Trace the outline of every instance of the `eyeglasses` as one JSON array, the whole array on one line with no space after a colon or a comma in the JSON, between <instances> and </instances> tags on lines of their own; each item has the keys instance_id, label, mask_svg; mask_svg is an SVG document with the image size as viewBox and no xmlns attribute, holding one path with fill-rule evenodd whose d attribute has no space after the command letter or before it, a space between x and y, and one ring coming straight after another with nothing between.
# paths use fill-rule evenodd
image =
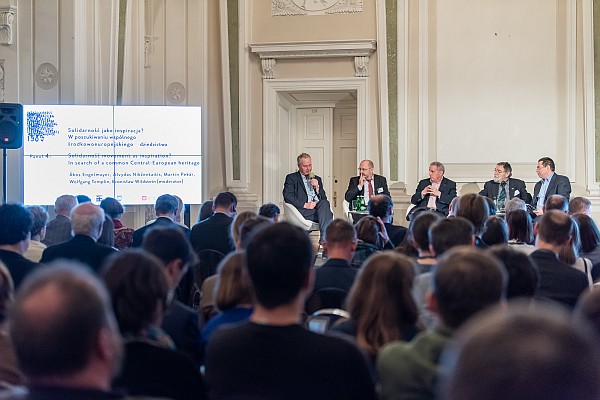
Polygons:
<instances>
[{"instance_id":1,"label":"eyeglasses","mask_svg":"<svg viewBox=\"0 0 600 400\"><path fill-rule=\"evenodd\" d=\"M494 169L493 172L500 173L498 174L505 172L504 170Z\"/></svg>"}]
</instances>

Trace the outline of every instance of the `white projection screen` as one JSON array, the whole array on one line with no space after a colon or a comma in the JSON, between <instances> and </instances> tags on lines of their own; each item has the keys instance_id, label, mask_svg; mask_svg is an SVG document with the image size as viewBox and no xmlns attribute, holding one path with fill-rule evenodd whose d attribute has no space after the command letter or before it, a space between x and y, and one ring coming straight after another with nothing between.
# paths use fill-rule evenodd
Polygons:
<instances>
[{"instance_id":1,"label":"white projection screen","mask_svg":"<svg viewBox=\"0 0 600 400\"><path fill-rule=\"evenodd\" d=\"M202 160L201 107L133 106L41 105L25 105L23 110L24 142L23 188L25 204L54 204L55 199L62 194L85 194L98 204L104 197L113 197L125 204L153 204L158 196L167 193L177 195L189 204L201 204Z\"/></svg>"}]
</instances>

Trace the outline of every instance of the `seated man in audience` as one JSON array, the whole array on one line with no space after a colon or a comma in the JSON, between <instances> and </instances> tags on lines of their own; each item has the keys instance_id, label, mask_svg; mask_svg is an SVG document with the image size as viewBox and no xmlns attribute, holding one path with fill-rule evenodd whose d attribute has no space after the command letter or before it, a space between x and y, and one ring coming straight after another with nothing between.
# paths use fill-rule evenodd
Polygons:
<instances>
[{"instance_id":1,"label":"seated man in audience","mask_svg":"<svg viewBox=\"0 0 600 400\"><path fill-rule=\"evenodd\" d=\"M176 299L174 295L180 281L190 267L194 265L196 261L195 255L185 235L176 227L166 227L153 229L147 232L142 243L142 248L149 253L158 257L163 263L165 269L170 291L169 301L161 326L173 340L177 350L189 356L199 367L202 356L202 350L198 314L193 310Z\"/></svg>"},{"instance_id":2,"label":"seated man in audience","mask_svg":"<svg viewBox=\"0 0 600 400\"><path fill-rule=\"evenodd\" d=\"M342 339L309 332L300 325L305 301L312 288L312 245L308 236L302 229L284 222L269 226L259 231L251 238L246 251L248 272L254 288L255 307L249 323L217 331L208 346L206 362L206 379L213 399L253 398L276 399L292 399L367 400L376 398L374 386L366 361L358 349L352 344Z\"/></svg>"},{"instance_id":3,"label":"seated man in audience","mask_svg":"<svg viewBox=\"0 0 600 400\"><path fill-rule=\"evenodd\" d=\"M198 253L203 250L215 250L225 255L235 250L235 245L230 236L230 227L236 212L237 200L234 194L229 192L221 192L213 199L213 214L209 217L193 226L190 239L194 250Z\"/></svg>"},{"instance_id":4,"label":"seated man in audience","mask_svg":"<svg viewBox=\"0 0 600 400\"><path fill-rule=\"evenodd\" d=\"M443 386L439 398L450 400L497 400L516 399L539 400L575 400L600 398L600 361L597 338L581 325L573 324L565 313L553 308L529 307L521 305L507 310L501 309L474 319L458 338L458 343L444 359L449 362L443 368L451 374Z\"/></svg>"},{"instance_id":5,"label":"seated man in audience","mask_svg":"<svg viewBox=\"0 0 600 400\"><path fill-rule=\"evenodd\" d=\"M482 251L469 247L461 247L450 251L440 259L434 275L434 284L428 298L428 304L431 311L439 315L440 323L434 328L419 334L410 342L393 342L387 345L380 351L377 363L377 368L380 379L382 400L395 399L435 399L435 386L438 378L440 357L443 351L454 335L455 331L474 315L485 308L499 303L505 294L506 275L499 261L486 255Z\"/></svg>"},{"instance_id":6,"label":"seated man in audience","mask_svg":"<svg viewBox=\"0 0 600 400\"><path fill-rule=\"evenodd\" d=\"M377 218L378 216L383 221L390 241L390 247L394 248L400 244L403 241L407 231L407 228L399 225L393 225L394 207L391 197L384 194L372 196L368 206L369 214Z\"/></svg>"},{"instance_id":7,"label":"seated man in audience","mask_svg":"<svg viewBox=\"0 0 600 400\"><path fill-rule=\"evenodd\" d=\"M14 282L15 289L19 288L24 278L39 267L40 265L27 259L23 256L29 245L30 241L30 233L32 225L32 217L28 210L23 206L19 204L5 204L0 206L0 261L4 263L8 269Z\"/></svg>"},{"instance_id":8,"label":"seated man in audience","mask_svg":"<svg viewBox=\"0 0 600 400\"><path fill-rule=\"evenodd\" d=\"M508 220L508 214L513 211L519 209L523 209L521 210L527 211L527 206L526 202L516 197L513 197L513 198L507 201L505 205L505 220Z\"/></svg>"},{"instance_id":9,"label":"seated man in audience","mask_svg":"<svg viewBox=\"0 0 600 400\"><path fill-rule=\"evenodd\" d=\"M190 230L186 227L181 225L176 222L177 216L179 212L178 207L178 201L175 196L168 194L163 194L157 198L154 206L156 215L157 217L155 221L136 230L134 233L131 247L140 247L142 244L143 238L146 232L156 227L172 226L176 226L185 234L186 238L190 238Z\"/></svg>"},{"instance_id":10,"label":"seated man in audience","mask_svg":"<svg viewBox=\"0 0 600 400\"><path fill-rule=\"evenodd\" d=\"M568 213L568 200L564 196L560 195L550 195L547 199L544 205L543 210L545 212L552 210L557 210L561 212Z\"/></svg>"},{"instance_id":11,"label":"seated man in audience","mask_svg":"<svg viewBox=\"0 0 600 400\"><path fill-rule=\"evenodd\" d=\"M272 203L266 203L262 205L261 205L258 211L258 215L269 219L273 222L278 222L279 220L280 214L280 210L278 206Z\"/></svg>"},{"instance_id":12,"label":"seated man in audience","mask_svg":"<svg viewBox=\"0 0 600 400\"><path fill-rule=\"evenodd\" d=\"M119 368L122 354L122 343L106 290L96 278L78 266L60 266L38 270L23 286L16 298L9 320L10 333L20 366L27 379L28 394L10 397L16 399L118 399L123 397L109 392L112 378Z\"/></svg>"},{"instance_id":13,"label":"seated man in audience","mask_svg":"<svg viewBox=\"0 0 600 400\"><path fill-rule=\"evenodd\" d=\"M584 197L578 197L580 196L572 198L569 202L568 207L568 211L569 215L579 214L585 214L591 217L592 215L592 205L590 200Z\"/></svg>"},{"instance_id":14,"label":"seated man in audience","mask_svg":"<svg viewBox=\"0 0 600 400\"><path fill-rule=\"evenodd\" d=\"M493 179L485 182L484 187L479 193L481 195L489 198L495 201L498 210L504 210L505 208L506 201L515 197L522 199L524 201L530 201L530 196L527 192L525 182L518 179L512 178L512 166L507 162L499 162L496 166L493 172Z\"/></svg>"},{"instance_id":15,"label":"seated man in audience","mask_svg":"<svg viewBox=\"0 0 600 400\"><path fill-rule=\"evenodd\" d=\"M569 200L571 191L571 185L568 177L556 174L554 161L548 157L539 158L536 168L536 173L542 179L535 184L534 193L531 204L534 210L533 213L537 216L542 215L544 212L543 207L548 197L554 194L560 195L566 198L567 202Z\"/></svg>"},{"instance_id":16,"label":"seated man in audience","mask_svg":"<svg viewBox=\"0 0 600 400\"><path fill-rule=\"evenodd\" d=\"M536 249L529 257L537 264L540 274L540 286L538 292L538 297L556 301L570 308L574 307L580 295L589 285L586 275L582 272L563 262L558 259L558 254L562 246L570 241L572 237L575 223L568 214L554 209L543 213L541 217L534 227L534 233L536 237L535 245Z\"/></svg>"},{"instance_id":17,"label":"seated man in audience","mask_svg":"<svg viewBox=\"0 0 600 400\"><path fill-rule=\"evenodd\" d=\"M42 242L47 246L49 246L65 242L73 237L70 218L72 210L78 205L76 197L72 195L61 195L56 200L54 205L55 209L56 217L49 222L46 228L46 234Z\"/></svg>"},{"instance_id":18,"label":"seated man in audience","mask_svg":"<svg viewBox=\"0 0 600 400\"><path fill-rule=\"evenodd\" d=\"M385 195L390 196L387 184L386 178L373 172L374 165L371 160L362 160L359 166L359 176L350 178L348 188L345 194L345 200L349 202L351 211L353 208L353 203L357 198L360 195L364 196L365 203L368 204L373 196L378 195Z\"/></svg>"},{"instance_id":19,"label":"seated man in audience","mask_svg":"<svg viewBox=\"0 0 600 400\"><path fill-rule=\"evenodd\" d=\"M441 162L435 161L429 165L429 179L424 179L419 182L415 192L411 198L411 203L421 208L425 208L442 213L447 216L449 212L449 206L452 200L457 196L456 183L444 177L445 167Z\"/></svg>"},{"instance_id":20,"label":"seated man in audience","mask_svg":"<svg viewBox=\"0 0 600 400\"><path fill-rule=\"evenodd\" d=\"M86 264L96 272L99 272L101 266L105 259L116 250L103 244L96 243L102 232L103 223L105 218L104 212L100 207L88 202L77 206L72 213L71 220L74 237L68 241L63 243L48 247L42 254L41 263L48 263L54 260L62 258L81 262Z\"/></svg>"}]
</instances>

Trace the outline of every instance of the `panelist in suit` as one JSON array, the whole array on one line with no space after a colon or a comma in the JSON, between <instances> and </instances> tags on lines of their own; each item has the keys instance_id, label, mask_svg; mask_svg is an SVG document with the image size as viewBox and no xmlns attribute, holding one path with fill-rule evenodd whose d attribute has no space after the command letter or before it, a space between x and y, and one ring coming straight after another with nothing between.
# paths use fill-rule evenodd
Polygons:
<instances>
[{"instance_id":1,"label":"panelist in suit","mask_svg":"<svg viewBox=\"0 0 600 400\"><path fill-rule=\"evenodd\" d=\"M419 182L415 192L411 198L411 203L416 205L419 208L424 208L439 212L447 216L449 212L449 206L452 201L457 195L456 184L455 182L444 177L445 167L441 162L435 161L429 165L429 179L424 179Z\"/></svg>"},{"instance_id":2,"label":"panelist in suit","mask_svg":"<svg viewBox=\"0 0 600 400\"><path fill-rule=\"evenodd\" d=\"M533 213L537 216L543 214L543 207L545 202L548 197L555 194L562 195L568 201L570 197L571 189L571 185L568 177L556 174L554 161L548 157L539 158L536 168L536 172L541 179L535 184L534 193L531 204L534 210Z\"/></svg>"},{"instance_id":3,"label":"panelist in suit","mask_svg":"<svg viewBox=\"0 0 600 400\"><path fill-rule=\"evenodd\" d=\"M383 194L389 196L390 195L385 177L373 173L374 163L370 160L362 160L359 166L359 176L350 178L348 188L345 194L345 200L350 203L350 209L353 209L353 201L355 201L359 195L363 195L367 205L373 196Z\"/></svg>"},{"instance_id":4,"label":"panelist in suit","mask_svg":"<svg viewBox=\"0 0 600 400\"><path fill-rule=\"evenodd\" d=\"M312 174L312 161L310 156L306 153L302 153L297 158L298 171L287 175L285 181L283 191L284 201L292 205L299 210L305 219L319 223L320 237L320 242L324 241L326 228L333 218L329 201L328 200L320 177Z\"/></svg>"},{"instance_id":5,"label":"panelist in suit","mask_svg":"<svg viewBox=\"0 0 600 400\"><path fill-rule=\"evenodd\" d=\"M506 201L516 197L526 202L530 201L529 195L524 181L518 179L512 178L512 166L507 162L498 162L493 172L493 180L486 181L483 188L478 194L497 201L497 209L504 209Z\"/></svg>"}]
</instances>

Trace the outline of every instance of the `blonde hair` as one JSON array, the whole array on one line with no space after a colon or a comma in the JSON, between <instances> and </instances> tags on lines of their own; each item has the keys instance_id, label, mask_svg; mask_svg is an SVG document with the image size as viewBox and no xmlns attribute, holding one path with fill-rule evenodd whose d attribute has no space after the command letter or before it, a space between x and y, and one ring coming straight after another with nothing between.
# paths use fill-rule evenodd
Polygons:
<instances>
[{"instance_id":1,"label":"blonde hair","mask_svg":"<svg viewBox=\"0 0 600 400\"><path fill-rule=\"evenodd\" d=\"M218 276L215 290L216 294L216 305L220 310L225 311L241 304L248 304L252 302L252 296L251 283L245 265L245 254L242 252L235 252L224 259L218 266Z\"/></svg>"}]
</instances>

